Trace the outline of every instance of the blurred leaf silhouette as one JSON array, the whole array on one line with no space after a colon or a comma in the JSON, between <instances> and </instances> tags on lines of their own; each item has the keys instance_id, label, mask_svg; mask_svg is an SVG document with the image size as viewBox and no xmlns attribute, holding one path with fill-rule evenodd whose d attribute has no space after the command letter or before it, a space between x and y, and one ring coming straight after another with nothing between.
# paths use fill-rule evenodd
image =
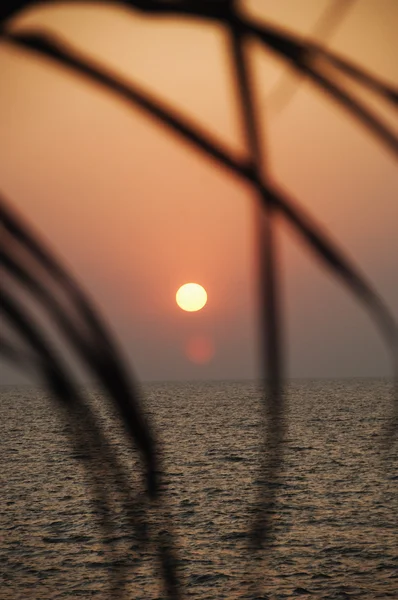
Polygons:
<instances>
[{"instance_id":1,"label":"blurred leaf silhouette","mask_svg":"<svg viewBox=\"0 0 398 600\"><path fill-rule=\"evenodd\" d=\"M21 10L43 2L3 1L0 8L1 40L35 55L114 95L115 99L137 109L234 176L245 181L257 198L257 246L260 259L259 285L263 342L264 396L264 443L269 451L263 461L257 516L251 527L251 555L269 546L270 520L281 463L284 425L282 321L274 234L277 216L286 220L327 269L337 276L367 310L379 329L391 354L395 375L397 371L398 330L394 319L378 294L317 223L273 181L266 168L254 99L255 86L248 63L247 41L256 39L265 51L275 54L300 76L304 76L344 109L392 154L398 155L398 138L395 132L345 88L341 80L344 76L376 94L395 108L398 103L398 91L356 65L315 43L302 41L292 33L253 21L239 10L239 4L231 0L121 1L127 10L143 12L149 20L153 15L216 22L227 31L230 57L249 159L236 157L196 124L142 89L74 49L65 39L35 28L14 34L8 26L8 20ZM96 500L102 508L104 535L111 534L109 488L100 479L95 458L101 456L106 465L107 481L118 489L141 545L155 544L160 561L167 597L180 598L182 593L171 519L167 512L167 498L161 484L161 465L155 440L141 410L137 384L125 367L123 359L92 303L73 279L4 199L0 201L1 236L0 255L2 268L43 306L50 320L70 343L78 357L97 378L117 408L131 440L140 451L145 467L145 482L148 498L143 499L132 491L128 475L124 473L71 372L48 341L45 333L27 306L10 291L3 289L1 307L7 322L23 342L22 346L6 338L2 339L1 351L7 359L38 374L65 408L75 433L72 443L91 459L88 464ZM149 533L147 517L150 505L161 517L163 531ZM112 597L124 595L121 569L113 572ZM396 429L398 414L398 396L395 388L394 410L389 437ZM263 593L258 582L253 582L253 597ZM67 308L56 299L60 292L66 300Z\"/></svg>"}]
</instances>

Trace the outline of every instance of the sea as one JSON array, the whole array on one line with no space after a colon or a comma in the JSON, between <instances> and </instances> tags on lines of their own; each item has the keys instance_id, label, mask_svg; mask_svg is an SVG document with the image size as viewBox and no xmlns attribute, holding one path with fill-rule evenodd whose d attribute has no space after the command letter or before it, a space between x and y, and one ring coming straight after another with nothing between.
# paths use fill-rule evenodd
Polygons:
<instances>
[{"instance_id":1,"label":"sea","mask_svg":"<svg viewBox=\"0 0 398 600\"><path fill-rule=\"evenodd\" d=\"M293 380L286 383L284 427L279 478L274 485L274 501L268 524L267 545L255 553L248 534L259 506L262 457L266 435L262 391L255 381L153 383L142 386L142 405L158 446L163 494L156 506L146 498L143 460L129 439L115 409L101 391L93 387L83 390L104 441L99 443L85 413L77 420L78 428L46 390L28 386L0 388L0 474L1 482L0 527L1 600L96 598L157 599L167 599L159 559L160 540L167 539L178 576L179 598L206 600L256 598L273 600L300 597L320 600L398 598L398 442L385 434L392 415L392 383L385 379L350 379L342 380Z\"/></svg>"}]
</instances>

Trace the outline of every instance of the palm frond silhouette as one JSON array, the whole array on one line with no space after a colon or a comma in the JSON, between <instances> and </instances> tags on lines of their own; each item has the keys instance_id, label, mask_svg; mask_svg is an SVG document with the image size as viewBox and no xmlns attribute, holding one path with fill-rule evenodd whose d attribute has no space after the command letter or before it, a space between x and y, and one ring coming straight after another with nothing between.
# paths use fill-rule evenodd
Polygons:
<instances>
[{"instance_id":1,"label":"palm frond silhouette","mask_svg":"<svg viewBox=\"0 0 398 600\"><path fill-rule=\"evenodd\" d=\"M378 294L315 220L273 180L266 167L254 99L255 87L249 68L247 42L252 39L259 41L265 51L279 55L288 67L309 80L343 108L393 155L398 155L398 138L395 132L345 88L338 76L345 76L381 97L394 108L398 103L398 91L356 65L317 44L300 40L293 33L280 30L270 25L257 23L241 13L238 3L231 0L182 0L174 2L127 0L120 2L127 10L143 12L149 18L154 15L216 22L227 31L230 56L245 136L248 158L235 156L194 122L139 87L77 51L64 39L42 30L34 29L16 33L7 28L8 20L19 11L38 2L3 2L0 9L1 39L6 43L34 54L102 90L112 94L119 101L136 109L220 167L246 183L257 198L257 233L260 261L259 286L263 342L262 359L265 386L264 403L264 441L269 451L263 462L257 517L251 525L252 553L267 547L271 525L269 516L275 501L276 482L280 473L284 425L282 319L274 234L277 218L284 219L301 238L319 261L337 277L364 306L376 324L391 354L394 373L397 374L398 328L392 315ZM169 598L181 598L175 545L161 482L161 467L155 440L141 410L137 383L127 369L116 345L94 307L80 287L6 201L0 200L1 239L0 256L2 269L43 306L50 320L70 343L78 357L97 378L115 405L132 441L142 454L149 502L169 521L166 536L162 533L153 540L146 529L140 502L131 489L127 475L123 471L72 374L46 338L45 333L27 306L8 290L3 289L1 308L9 325L25 343L23 348L6 338L1 339L1 351L5 358L38 374L61 404L66 407L75 431L73 443L92 456L98 453L107 457L108 472L119 473L118 486L142 544L156 544L162 568L166 592ZM106 485L100 485L95 470L95 461L90 461L95 498L102 506L104 533L111 528ZM398 396L396 388L390 434L396 429L398 417ZM119 571L114 577L113 595L124 593ZM67 308L57 300L60 292L65 296ZM262 591L254 587L253 593L259 595ZM83 429L81 422L82 413L85 417Z\"/></svg>"}]
</instances>

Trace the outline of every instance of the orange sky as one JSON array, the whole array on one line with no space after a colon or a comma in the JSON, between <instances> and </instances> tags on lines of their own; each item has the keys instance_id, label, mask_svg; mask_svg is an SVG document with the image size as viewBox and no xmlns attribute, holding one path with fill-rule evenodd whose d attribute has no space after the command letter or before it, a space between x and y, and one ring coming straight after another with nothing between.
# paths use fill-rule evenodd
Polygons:
<instances>
[{"instance_id":1,"label":"orange sky","mask_svg":"<svg viewBox=\"0 0 398 600\"><path fill-rule=\"evenodd\" d=\"M0 190L34 223L83 284L94 295L142 379L170 379L248 377L256 373L256 314L252 231L252 204L248 188L134 111L107 94L43 61L2 43L0 47ZM287 108L279 114L276 105L268 100L282 73L281 65L254 46L252 53L270 168L273 176L323 223L373 282L397 316L398 298L398 173L392 157L378 143L308 83L303 83ZM225 34L215 27L183 21L147 19L114 7L60 4L33 10L15 20L14 28L24 29L38 25L63 35L71 44L159 96L197 121L236 152L244 151L232 98L231 71L227 58ZM286 228L281 228L283 282L289 376L379 375L390 372L386 354L372 325L346 292L322 271ZM354 3L328 45L394 85L398 83L398 3L393 0L363 0ZM246 1L246 9L258 17L307 35L329 3L323 0ZM175 306L175 291L186 281L198 281L208 290L209 301L203 312L186 314ZM184 349L191 336L209 336L215 353L206 364L191 362ZM384 111L384 118L394 125L395 114ZM2 371L4 382L13 377L7 369Z\"/></svg>"}]
</instances>

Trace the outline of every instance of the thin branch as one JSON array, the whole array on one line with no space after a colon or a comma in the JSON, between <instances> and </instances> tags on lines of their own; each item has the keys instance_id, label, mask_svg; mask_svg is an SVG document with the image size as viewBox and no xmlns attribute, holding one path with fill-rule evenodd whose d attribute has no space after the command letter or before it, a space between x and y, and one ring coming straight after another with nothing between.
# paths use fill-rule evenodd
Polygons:
<instances>
[{"instance_id":1,"label":"thin branch","mask_svg":"<svg viewBox=\"0 0 398 600\"><path fill-rule=\"evenodd\" d=\"M340 24L344 19L347 13L352 7L357 0L331 0L316 22L309 36L312 38L322 39L323 47ZM287 73L283 73L280 79L275 86L267 96L266 100L270 111L279 114L284 110L292 100L300 87Z\"/></svg>"},{"instance_id":2,"label":"thin branch","mask_svg":"<svg viewBox=\"0 0 398 600\"><path fill-rule=\"evenodd\" d=\"M283 413L282 366L283 361L281 335L281 320L277 268L275 229L276 206L263 184L265 167L254 100L254 88L250 75L248 60L245 54L245 39L239 31L233 31L231 38L231 58L234 69L237 91L240 101L242 119L255 176L253 187L256 194L255 215L255 228L257 251L259 262L259 287L260 309L261 354L265 383L264 413L268 423L267 436L261 456L261 471L257 514L252 525L252 541L254 549L260 549L270 539L270 514L269 509L275 502L275 487L271 484L278 479L282 458L282 448L283 430L282 417ZM267 460L264 451L267 444L271 450Z\"/></svg>"}]
</instances>

